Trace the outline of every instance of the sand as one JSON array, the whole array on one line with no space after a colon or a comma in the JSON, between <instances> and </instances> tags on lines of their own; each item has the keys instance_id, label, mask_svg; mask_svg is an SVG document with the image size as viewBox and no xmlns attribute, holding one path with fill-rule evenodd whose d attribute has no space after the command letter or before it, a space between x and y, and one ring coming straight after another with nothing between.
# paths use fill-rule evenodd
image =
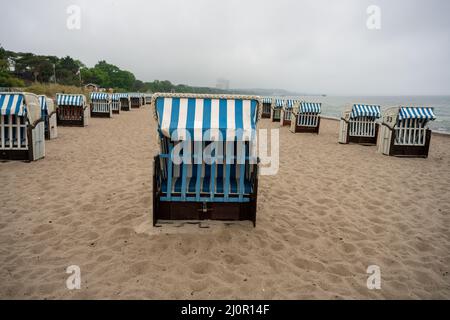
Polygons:
<instances>
[{"instance_id":1,"label":"sand","mask_svg":"<svg viewBox=\"0 0 450 320\"><path fill-rule=\"evenodd\" d=\"M280 130L280 169L277 176L260 176L256 229L246 222L231 224L219 222L196 224L173 224L154 229L151 225L152 184L152 156L157 152L156 129L149 106L106 119L92 119L88 128L59 127L59 138L46 143L46 158L33 163L14 162L0 163L0 298L27 299L132 299L378 299L404 298L409 299L450 299L450 138L433 135L429 159L399 159L378 154L375 147L337 144L338 122L323 119L320 135L290 133L287 127ZM81 269L81 290L66 289L66 267L77 264ZM378 265L381 270L381 290L369 290L366 285L368 265ZM278 127L268 120L261 120L261 127Z\"/></svg>"}]
</instances>

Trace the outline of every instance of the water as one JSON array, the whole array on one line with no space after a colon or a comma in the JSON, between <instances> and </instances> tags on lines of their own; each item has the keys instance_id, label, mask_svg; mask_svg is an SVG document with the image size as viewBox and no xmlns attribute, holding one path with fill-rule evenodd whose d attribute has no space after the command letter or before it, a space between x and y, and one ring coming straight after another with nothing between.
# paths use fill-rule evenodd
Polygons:
<instances>
[{"instance_id":1,"label":"water","mask_svg":"<svg viewBox=\"0 0 450 320\"><path fill-rule=\"evenodd\" d=\"M436 120L430 122L429 127L435 131L450 133L450 96L324 96L301 96L297 97L286 97L284 98L298 99L313 102L322 102L322 114L326 116L340 117L343 110L347 107L355 103L380 105L382 110L394 106L420 106L433 107L436 116Z\"/></svg>"}]
</instances>

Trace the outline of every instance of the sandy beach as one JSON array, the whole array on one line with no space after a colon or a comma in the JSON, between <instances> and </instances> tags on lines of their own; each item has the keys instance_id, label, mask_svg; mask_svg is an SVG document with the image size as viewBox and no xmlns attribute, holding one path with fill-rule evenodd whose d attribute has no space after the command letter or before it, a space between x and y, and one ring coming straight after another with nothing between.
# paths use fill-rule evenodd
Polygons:
<instances>
[{"instance_id":1,"label":"sandy beach","mask_svg":"<svg viewBox=\"0 0 450 320\"><path fill-rule=\"evenodd\" d=\"M153 155L157 152L156 125L148 105L107 119L92 118L87 128L58 127L59 138L46 142L46 158L33 163L13 162L0 163L0 298L25 299L343 299L450 299L450 138L433 134L429 159L403 159L384 156L376 152L376 147L338 144L338 121L323 120L320 134L292 134L287 127L280 129L280 170L276 176L260 176L256 229L249 223L206 222L201 224L166 224L154 229L151 220ZM81 290L66 289L66 267L77 264L81 269ZM369 290L366 285L368 265L378 265L381 269L381 290ZM261 128L279 127L264 118L260 123Z\"/></svg>"}]
</instances>

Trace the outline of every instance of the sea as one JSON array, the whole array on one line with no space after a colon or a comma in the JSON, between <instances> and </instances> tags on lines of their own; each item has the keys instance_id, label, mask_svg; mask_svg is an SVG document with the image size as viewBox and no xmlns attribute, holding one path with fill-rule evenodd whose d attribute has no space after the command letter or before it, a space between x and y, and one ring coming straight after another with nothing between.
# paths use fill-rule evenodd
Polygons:
<instances>
[{"instance_id":1,"label":"sea","mask_svg":"<svg viewBox=\"0 0 450 320\"><path fill-rule=\"evenodd\" d=\"M312 102L322 102L322 115L339 118L343 110L347 107L355 103L362 104L371 104L380 105L382 110L395 106L414 106L433 107L436 116L436 120L430 122L429 126L434 132L450 133L450 96L329 96L296 96L282 97L286 99L297 99Z\"/></svg>"}]
</instances>

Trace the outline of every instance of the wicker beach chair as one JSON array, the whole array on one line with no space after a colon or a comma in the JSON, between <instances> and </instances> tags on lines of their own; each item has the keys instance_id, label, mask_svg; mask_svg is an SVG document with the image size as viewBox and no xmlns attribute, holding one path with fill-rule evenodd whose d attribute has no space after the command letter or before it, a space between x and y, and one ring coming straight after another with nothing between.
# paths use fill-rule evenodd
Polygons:
<instances>
[{"instance_id":1,"label":"wicker beach chair","mask_svg":"<svg viewBox=\"0 0 450 320\"><path fill-rule=\"evenodd\" d=\"M294 103L291 118L291 124L290 128L291 132L296 133L315 133L319 134L320 124L321 103L313 102L298 101Z\"/></svg>"},{"instance_id":2,"label":"wicker beach chair","mask_svg":"<svg viewBox=\"0 0 450 320\"><path fill-rule=\"evenodd\" d=\"M91 117L112 117L112 110L111 97L108 93L100 92L92 92L90 96L91 102Z\"/></svg>"},{"instance_id":3,"label":"wicker beach chair","mask_svg":"<svg viewBox=\"0 0 450 320\"><path fill-rule=\"evenodd\" d=\"M291 124L291 120L293 109L295 103L299 103L299 101L290 99L287 99L282 107L280 115L280 126L290 126Z\"/></svg>"},{"instance_id":4,"label":"wicker beach chair","mask_svg":"<svg viewBox=\"0 0 450 320\"><path fill-rule=\"evenodd\" d=\"M111 105L112 113L115 114L120 114L121 107L119 94L115 93L113 94L111 94Z\"/></svg>"},{"instance_id":5,"label":"wicker beach chair","mask_svg":"<svg viewBox=\"0 0 450 320\"><path fill-rule=\"evenodd\" d=\"M261 118L271 118L271 114L272 98L266 97L264 98L262 98L262 109Z\"/></svg>"},{"instance_id":6,"label":"wicker beach chair","mask_svg":"<svg viewBox=\"0 0 450 320\"><path fill-rule=\"evenodd\" d=\"M141 107L143 103L142 94L140 93L129 93L128 96L129 94L131 108L139 108Z\"/></svg>"},{"instance_id":7,"label":"wicker beach chair","mask_svg":"<svg viewBox=\"0 0 450 320\"><path fill-rule=\"evenodd\" d=\"M339 143L344 144L353 143L367 145L376 145L379 128L377 121L381 116L380 106L376 105L358 104L354 104L343 111L340 121L339 138Z\"/></svg>"},{"instance_id":8,"label":"wicker beach chair","mask_svg":"<svg viewBox=\"0 0 450 320\"><path fill-rule=\"evenodd\" d=\"M436 119L433 108L429 107L393 107L386 110L383 114L380 134L378 140L378 151L383 154L391 156L408 157L428 157L431 137L431 131L428 127L429 122Z\"/></svg>"},{"instance_id":9,"label":"wicker beach chair","mask_svg":"<svg viewBox=\"0 0 450 320\"><path fill-rule=\"evenodd\" d=\"M15 160L25 160L32 161L40 159L45 156L45 126L43 118L41 116L41 108L38 96L30 93L0 93L0 159Z\"/></svg>"},{"instance_id":10,"label":"wicker beach chair","mask_svg":"<svg viewBox=\"0 0 450 320\"><path fill-rule=\"evenodd\" d=\"M45 96L46 95L41 95L37 97L39 97L39 101L41 109L41 117L44 121L45 131L45 139L51 140L57 138L57 117L56 108L52 99Z\"/></svg>"},{"instance_id":11,"label":"wicker beach chair","mask_svg":"<svg viewBox=\"0 0 450 320\"><path fill-rule=\"evenodd\" d=\"M116 94L119 98L120 110L123 111L131 111L131 104L130 100L129 95L128 93L118 93Z\"/></svg>"},{"instance_id":12,"label":"wicker beach chair","mask_svg":"<svg viewBox=\"0 0 450 320\"><path fill-rule=\"evenodd\" d=\"M57 112L57 122L58 126L79 126L83 127L88 125L88 121L90 117L90 109L86 102L86 96L79 94L56 94Z\"/></svg>"},{"instance_id":13,"label":"wicker beach chair","mask_svg":"<svg viewBox=\"0 0 450 320\"><path fill-rule=\"evenodd\" d=\"M152 108L155 112L160 142L160 152L154 159L153 196L153 224L160 220L249 220L256 224L256 211L258 180L258 170L257 157L252 156L261 101L258 97L248 96L182 94L167 94L155 93L152 98Z\"/></svg>"},{"instance_id":14,"label":"wicker beach chair","mask_svg":"<svg viewBox=\"0 0 450 320\"><path fill-rule=\"evenodd\" d=\"M272 123L273 122L280 122L281 116L281 111L284 105L284 99L275 98L277 99L272 99L271 114Z\"/></svg>"}]
</instances>

